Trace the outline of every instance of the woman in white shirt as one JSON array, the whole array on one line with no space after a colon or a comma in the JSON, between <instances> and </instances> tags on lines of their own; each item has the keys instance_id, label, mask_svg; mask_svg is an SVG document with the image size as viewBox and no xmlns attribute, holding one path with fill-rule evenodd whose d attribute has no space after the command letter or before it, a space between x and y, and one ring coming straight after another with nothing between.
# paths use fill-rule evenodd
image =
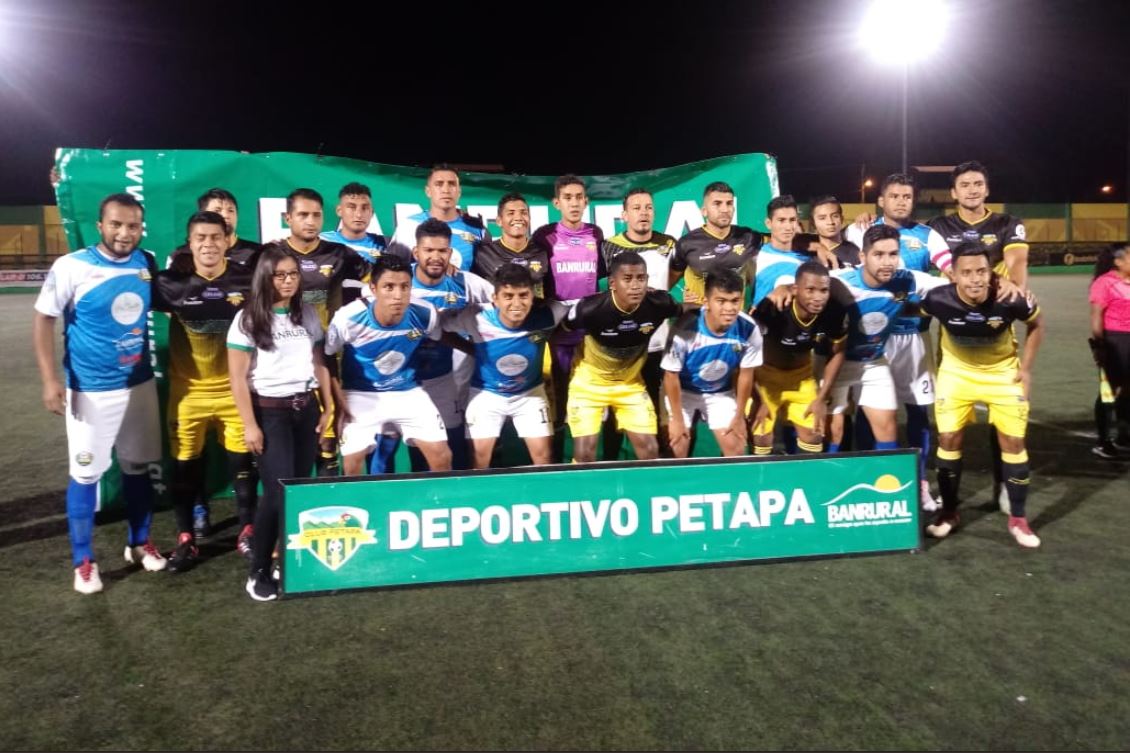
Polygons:
<instances>
[{"instance_id":1,"label":"woman in white shirt","mask_svg":"<svg viewBox=\"0 0 1130 753\"><path fill-rule=\"evenodd\" d=\"M324 331L315 309L302 302L300 273L297 258L287 250L268 246L261 254L253 278L249 300L233 321L227 337L228 361L233 395L243 422L247 447L256 455L264 492L256 513L250 575L245 588L254 600L267 601L277 598L277 585L270 573L271 557L279 536L278 519L283 493L280 479L308 477L312 470L320 437L331 413L322 411L314 390L321 392L321 405L332 404L331 384L323 350Z\"/></svg>"}]
</instances>

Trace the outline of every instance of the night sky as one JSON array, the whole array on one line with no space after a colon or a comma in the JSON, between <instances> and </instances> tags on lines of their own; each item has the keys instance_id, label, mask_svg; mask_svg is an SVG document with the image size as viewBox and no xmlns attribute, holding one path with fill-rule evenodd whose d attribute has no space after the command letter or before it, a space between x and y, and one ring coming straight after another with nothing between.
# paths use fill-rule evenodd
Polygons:
<instances>
[{"instance_id":1,"label":"night sky","mask_svg":"<svg viewBox=\"0 0 1130 753\"><path fill-rule=\"evenodd\" d=\"M535 3L538 8L569 10L570 18L534 23L530 4L484 3L473 12L411 2L411 20L369 10L367 2L308 4L299 12L278 3L0 0L0 204L52 203L47 175L56 146L318 152L394 164L493 163L524 174L610 173L660 167L735 153L762 151L777 155L783 190L803 199L829 191L848 201L858 197L861 164L873 178L897 169L900 156L900 89L897 69L877 66L855 41L866 3L860 0L722 3L685 1L666 12L644 3ZM910 72L910 164L949 164L977 158L990 166L996 201L1095 201L1125 198L1130 122L1130 1L949 0L951 19L942 50ZM892 57L914 42L914 29L889 39ZM1116 187L1112 197L1098 192L1104 182Z\"/></svg>"}]
</instances>

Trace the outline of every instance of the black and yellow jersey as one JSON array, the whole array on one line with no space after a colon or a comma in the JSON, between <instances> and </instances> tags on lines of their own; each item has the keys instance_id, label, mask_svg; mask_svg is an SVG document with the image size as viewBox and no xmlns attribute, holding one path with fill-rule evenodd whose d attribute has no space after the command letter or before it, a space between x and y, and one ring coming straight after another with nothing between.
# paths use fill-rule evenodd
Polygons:
<instances>
[{"instance_id":1,"label":"black and yellow jersey","mask_svg":"<svg viewBox=\"0 0 1130 753\"><path fill-rule=\"evenodd\" d=\"M182 382L189 390L207 392L227 392L230 388L227 360L226 338L231 322L249 294L253 270L226 260L219 274L212 278L168 268L157 274L154 289L153 309L171 314L168 345L170 378L175 382Z\"/></svg>"},{"instance_id":2,"label":"black and yellow jersey","mask_svg":"<svg viewBox=\"0 0 1130 753\"><path fill-rule=\"evenodd\" d=\"M341 244L320 239L317 246L307 252L298 251L288 240L275 241L273 245L289 250L297 257L301 279L303 301L313 306L318 313L324 328L328 326L329 320L342 305L360 297L360 286L352 288L343 296L343 281L350 280L360 283L367 283L370 265L358 252Z\"/></svg>"},{"instance_id":3,"label":"black and yellow jersey","mask_svg":"<svg viewBox=\"0 0 1130 753\"><path fill-rule=\"evenodd\" d=\"M860 266L860 249L856 244L846 240L843 240L831 250L837 261L837 268L851 268Z\"/></svg>"},{"instance_id":4,"label":"black and yellow jersey","mask_svg":"<svg viewBox=\"0 0 1130 753\"><path fill-rule=\"evenodd\" d=\"M830 352L829 344L841 341L847 337L847 309L833 298L819 315L806 318L801 316L795 302L781 311L766 297L758 305L752 314L763 335L763 364L781 370L794 370L811 362L810 352L819 347L826 353Z\"/></svg>"},{"instance_id":5,"label":"black and yellow jersey","mask_svg":"<svg viewBox=\"0 0 1130 753\"><path fill-rule=\"evenodd\" d=\"M225 253L226 258L234 264L253 270L258 260L258 256L263 246L256 242L240 238L236 236L232 244ZM191 251L186 243L174 250L170 257L169 267L178 267L183 271L188 271L192 268L191 260Z\"/></svg>"},{"instance_id":6,"label":"black and yellow jersey","mask_svg":"<svg viewBox=\"0 0 1130 753\"><path fill-rule=\"evenodd\" d=\"M728 268L737 271L748 285L753 280L755 272L755 257L762 244L762 234L744 226L732 225L724 238L714 235L704 226L691 231L677 241L674 254L670 260L670 270L684 273L686 290L704 297L706 275L711 271Z\"/></svg>"},{"instance_id":7,"label":"black and yellow jersey","mask_svg":"<svg viewBox=\"0 0 1130 753\"><path fill-rule=\"evenodd\" d=\"M584 297L572 308L563 324L567 330L584 330L585 334L573 377L586 379L590 385L617 385L637 380L647 355L649 341L654 331L669 318L681 312L681 306L665 291L649 290L634 311L625 311L616 304L610 291Z\"/></svg>"},{"instance_id":8,"label":"black and yellow jersey","mask_svg":"<svg viewBox=\"0 0 1130 753\"><path fill-rule=\"evenodd\" d=\"M1011 247L1027 247L1026 232L1021 220L1008 214L991 212L987 208L983 217L972 223L965 222L957 213L934 218L928 224L942 236L951 251L958 245L967 241L980 242L988 253L990 267L1001 273L1005 252Z\"/></svg>"},{"instance_id":9,"label":"black and yellow jersey","mask_svg":"<svg viewBox=\"0 0 1130 753\"><path fill-rule=\"evenodd\" d=\"M991 297L981 304L970 304L961 298L954 283L930 290L922 300L920 306L926 313L938 320L941 328L941 369L964 369L976 372L1008 372L1019 368L1017 343L1011 327L1014 321L1030 322L1037 318L1040 312L1037 302L1031 297L1018 297L1008 302L1000 302Z\"/></svg>"},{"instance_id":10,"label":"black and yellow jersey","mask_svg":"<svg viewBox=\"0 0 1130 753\"><path fill-rule=\"evenodd\" d=\"M471 271L493 284L495 274L505 265L511 263L526 267L534 279L534 293L537 298L548 299L554 298L553 279L550 273L549 252L542 246L529 241L521 251L515 251L502 238L481 242L475 252Z\"/></svg>"}]
</instances>

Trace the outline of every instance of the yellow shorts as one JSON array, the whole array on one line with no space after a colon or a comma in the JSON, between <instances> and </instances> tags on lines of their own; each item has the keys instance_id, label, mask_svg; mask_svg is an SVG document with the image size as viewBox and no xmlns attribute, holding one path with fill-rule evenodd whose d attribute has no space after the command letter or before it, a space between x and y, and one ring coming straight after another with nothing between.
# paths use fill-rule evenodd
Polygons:
<instances>
[{"instance_id":1,"label":"yellow shorts","mask_svg":"<svg viewBox=\"0 0 1130 753\"><path fill-rule=\"evenodd\" d=\"M593 384L586 379L576 377L570 382L567 403L567 423L573 437L597 435L600 431L605 408L612 408L619 429L623 431L653 435L657 433L657 418L654 406L642 379L618 385L603 385Z\"/></svg>"},{"instance_id":2,"label":"yellow shorts","mask_svg":"<svg viewBox=\"0 0 1130 753\"><path fill-rule=\"evenodd\" d=\"M752 432L756 435L771 434L777 418L784 408L786 421L797 427L816 431L814 416L804 414L811 403L817 399L819 390L810 364L799 369L784 371L767 366L758 367L756 371L756 385L762 401L768 408L767 418L755 426Z\"/></svg>"},{"instance_id":3,"label":"yellow shorts","mask_svg":"<svg viewBox=\"0 0 1130 753\"><path fill-rule=\"evenodd\" d=\"M956 432L975 422L974 404L979 403L986 405L989 411L988 421L1002 434L1014 437L1025 437L1029 412L1029 401L1024 397L1022 384L1014 379L1014 372L990 373L979 373L951 368L939 370L936 382L935 420L939 434Z\"/></svg>"},{"instance_id":4,"label":"yellow shorts","mask_svg":"<svg viewBox=\"0 0 1130 753\"><path fill-rule=\"evenodd\" d=\"M169 425L169 436L172 455L177 460L189 460L203 455L206 435L210 427L216 426L218 437L226 450L238 453L248 453L244 440L244 427L231 392L224 393L195 391L174 383L170 387L169 404L167 414Z\"/></svg>"}]
</instances>

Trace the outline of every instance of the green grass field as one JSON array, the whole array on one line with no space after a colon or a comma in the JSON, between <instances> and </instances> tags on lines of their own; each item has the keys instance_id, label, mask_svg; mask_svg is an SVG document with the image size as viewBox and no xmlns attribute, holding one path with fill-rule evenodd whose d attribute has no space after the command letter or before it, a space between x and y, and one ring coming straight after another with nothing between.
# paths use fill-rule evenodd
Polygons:
<instances>
[{"instance_id":1,"label":"green grass field","mask_svg":"<svg viewBox=\"0 0 1130 753\"><path fill-rule=\"evenodd\" d=\"M916 554L375 591L256 605L242 591L245 567L232 549L236 530L230 501L216 504L226 523L201 566L184 576L138 573L121 562L124 522L99 526L94 539L108 588L100 596L82 597L72 592L63 500L66 452L62 421L42 411L30 344L31 296L0 296L0 316L13 323L2 331L5 451L0 452L0 570L3 594L0 616L0 749L1123 749L1130 745L1130 574L1128 462L1106 462L1090 454L1095 375L1087 349L1086 275L1034 277L1050 328L1036 375L1030 446L1033 468L1030 519L1045 543L1037 552L1015 547L989 495L983 426L967 444L963 525L955 535ZM164 548L172 545L172 513L158 513L154 533Z\"/></svg>"}]
</instances>

